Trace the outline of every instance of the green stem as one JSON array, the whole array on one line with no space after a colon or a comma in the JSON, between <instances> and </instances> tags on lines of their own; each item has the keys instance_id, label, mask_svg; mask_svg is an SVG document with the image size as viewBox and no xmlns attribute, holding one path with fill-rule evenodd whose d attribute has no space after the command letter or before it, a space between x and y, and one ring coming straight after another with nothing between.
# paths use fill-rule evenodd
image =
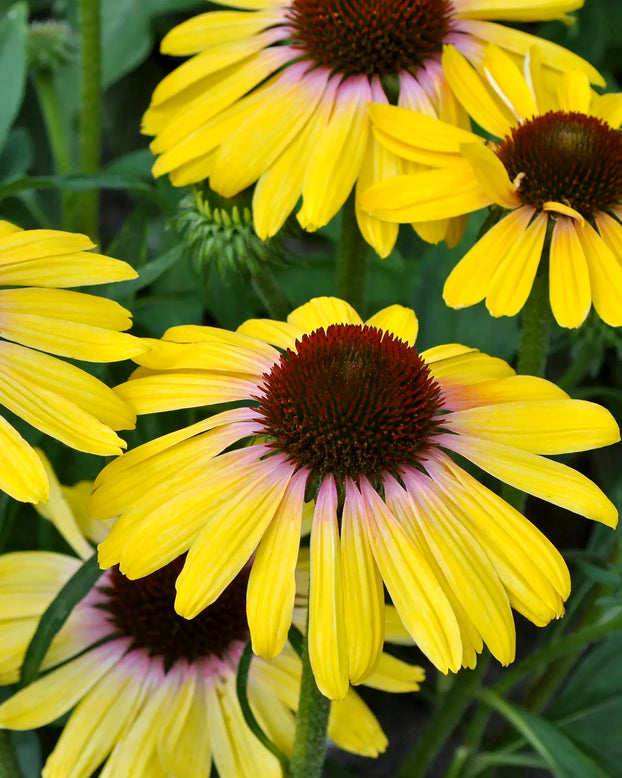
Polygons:
<instances>
[{"instance_id":1,"label":"green stem","mask_svg":"<svg viewBox=\"0 0 622 778\"><path fill-rule=\"evenodd\" d=\"M518 374L525 374L541 377L545 375L550 338L551 322L551 314L547 274L542 267L535 277L531 292L523 310L517 368ZM511 486L507 485L502 488L501 497L520 512L524 512L526 500L526 495Z\"/></svg>"},{"instance_id":2,"label":"green stem","mask_svg":"<svg viewBox=\"0 0 622 778\"><path fill-rule=\"evenodd\" d=\"M397 774L397 778L423 778L432 762L446 743L450 735L463 719L466 710L476 695L489 662L489 657L482 657L474 670L463 669L457 674L451 687L443 696L439 705L419 735L417 744Z\"/></svg>"},{"instance_id":3,"label":"green stem","mask_svg":"<svg viewBox=\"0 0 622 778\"><path fill-rule=\"evenodd\" d=\"M368 269L368 258L369 248L359 229L356 217L354 192L352 193L344 205L342 212L342 223L340 241L337 259L337 296L347 301L362 315L364 314Z\"/></svg>"},{"instance_id":4,"label":"green stem","mask_svg":"<svg viewBox=\"0 0 622 778\"><path fill-rule=\"evenodd\" d=\"M79 0L80 35L81 41L81 63L82 73L79 152L79 172L84 175L96 175L100 168L102 96L101 71L101 33L99 0ZM76 202L77 220L76 228L96 241L98 234L98 212L99 196L97 190L80 192Z\"/></svg>"},{"instance_id":5,"label":"green stem","mask_svg":"<svg viewBox=\"0 0 622 778\"><path fill-rule=\"evenodd\" d=\"M520 343L517 369L518 373L541 377L545 375L551 327L551 314L547 274L542 269L536 276L531 292L523 311Z\"/></svg>"},{"instance_id":6,"label":"green stem","mask_svg":"<svg viewBox=\"0 0 622 778\"><path fill-rule=\"evenodd\" d=\"M18 763L12 741L11 732L6 730L0 730L0 778L22 778L23 775Z\"/></svg>"},{"instance_id":7,"label":"green stem","mask_svg":"<svg viewBox=\"0 0 622 778\"><path fill-rule=\"evenodd\" d=\"M274 275L266 263L262 263L251 275L253 286L257 294L271 317L278 320L285 320L291 310L291 306L278 284Z\"/></svg>"},{"instance_id":8,"label":"green stem","mask_svg":"<svg viewBox=\"0 0 622 778\"><path fill-rule=\"evenodd\" d=\"M325 757L327 744L327 730L331 701L322 695L317 687L311 666L308 650L308 630L304 637L302 652L302 676L295 737L293 752L290 764L292 778L320 778Z\"/></svg>"},{"instance_id":9,"label":"green stem","mask_svg":"<svg viewBox=\"0 0 622 778\"><path fill-rule=\"evenodd\" d=\"M49 70L34 71L34 82L46 129L54 162L55 171L62 175L68 175L72 173L73 169L69 147L67 141L67 134L60 108L57 91L55 86L53 72Z\"/></svg>"}]
</instances>

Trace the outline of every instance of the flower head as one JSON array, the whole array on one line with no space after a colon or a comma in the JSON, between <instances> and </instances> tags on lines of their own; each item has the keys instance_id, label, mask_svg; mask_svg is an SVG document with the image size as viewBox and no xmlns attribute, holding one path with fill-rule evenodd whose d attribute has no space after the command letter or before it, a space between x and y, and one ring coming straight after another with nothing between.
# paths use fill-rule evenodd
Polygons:
<instances>
[{"instance_id":1,"label":"flower head","mask_svg":"<svg viewBox=\"0 0 622 778\"><path fill-rule=\"evenodd\" d=\"M94 246L86 236L50 230L23 230L5 221L0 221L0 286L27 288L0 289L0 404L35 428L77 450L100 455L117 455L127 445L113 430L133 429L136 415L111 389L89 374L56 356L93 362L110 362L132 357L144 351L145 344L123 331L131 325L131 314L116 302L92 295L71 291L66 287L97 284L136 278L136 273L127 263L87 251ZM48 481L42 463L28 443L4 418L0 416L0 488L17 500L32 502L47 501Z\"/></svg>"},{"instance_id":2,"label":"flower head","mask_svg":"<svg viewBox=\"0 0 622 778\"><path fill-rule=\"evenodd\" d=\"M244 566L217 599L195 619L185 620L174 611L175 581L185 561L181 556L143 579L130 581L116 567L106 572L74 610L50 646L42 667L47 673L0 705L0 727L24 730L41 726L74 709L43 770L42 778L88 778L104 762L103 775L130 775L134 778L173 775L183 778L209 778L212 762L222 778L282 777L282 770L275 756L262 745L245 722L236 690L236 677L249 631L244 607L249 567ZM49 552L17 552L0 556L0 601L19 603L19 611L4 609L0 614L0 684L16 682L27 645L44 610L81 563L73 557ZM246 691L254 716L270 740L286 754L291 754L302 662L288 645L274 661L251 657ZM375 717L352 689L343 701L332 703L328 734L339 747L372 758L386 749L387 741ZM370 684L396 692L417 691L424 671L383 653ZM297 572L296 622L304 624L307 604L304 585L308 578L308 565L302 560ZM44 511L58 525L64 523L64 507L55 499Z\"/></svg>"},{"instance_id":3,"label":"flower head","mask_svg":"<svg viewBox=\"0 0 622 778\"><path fill-rule=\"evenodd\" d=\"M528 21L558 18L582 5L582 0L526 0L491 4L485 0L362 0L355 4L334 0L235 0L227 4L239 10L206 12L176 27L163 39L162 52L193 57L158 84L143 123L144 133L156 136L151 148L158 156L153 175L169 174L173 183L180 186L207 179L214 190L228 198L256 182L253 206L256 231L262 240L275 234L303 196L298 218L304 228L312 231L326 224L337 212L355 186L358 224L366 240L384 257L391 251L397 236L397 226L371 217L358 206L358 194L370 184L406 169L396 154L385 151L370 132L367 103L397 101L400 105L462 125L467 119L448 86L440 60L443 44L451 43L479 66L486 41L494 41L518 57L537 41L542 45L553 73L568 67L581 67L595 83L603 82L597 72L584 61L560 47L489 20ZM445 220L435 224L413 225L429 238L457 241L462 225Z\"/></svg>"},{"instance_id":4,"label":"flower head","mask_svg":"<svg viewBox=\"0 0 622 778\"><path fill-rule=\"evenodd\" d=\"M140 413L230 402L240 405L136 448L108 465L99 475L88 510L94 518L121 516L98 550L101 566L117 564L130 579L148 574L189 551L177 584L176 610L190 619L213 602L253 555L246 608L255 652L264 656L277 656L286 640L295 598L295 572L305 500L316 497L310 537L310 583L309 650L318 685L327 696L338 698L372 671L383 645L383 581L405 626L425 654L443 672L473 665L484 641L503 664L513 660L515 636L511 605L540 626L561 614L570 589L567 569L559 554L532 524L453 461L457 453L510 485L611 526L617 522L616 508L592 482L567 466L542 456L606 445L619 439L618 425L604 408L574 399L546 380L517 375L505 362L460 345L439 346L420 353L414 347L418 326L414 311L395 305L364 322L348 304L336 298L317 298L293 311L286 322L250 319L234 333L214 328L192 326L174 327L139 360L143 366L116 391Z\"/></svg>"},{"instance_id":5,"label":"flower head","mask_svg":"<svg viewBox=\"0 0 622 778\"><path fill-rule=\"evenodd\" d=\"M488 146L482 137L391 106L373 106L371 112L379 138L391 148L438 169L388 179L364 193L363 202L374 214L391 221L447 217L468 213L492 204L503 216L465 256L446 280L443 297L450 306L460 308L485 300L493 316L515 315L525 304L543 255L549 261L550 299L553 313L560 326L579 327L593 304L601 319L614 326L622 325L622 137L618 131L622 120L622 94L597 95L590 87L587 77L579 71L568 71L554 92L546 87L538 48L531 49L523 74L509 57L492 44L485 53L482 73L477 73L457 50L448 47L443 57L444 69L458 99L483 128L501 140Z\"/></svg>"}]
</instances>

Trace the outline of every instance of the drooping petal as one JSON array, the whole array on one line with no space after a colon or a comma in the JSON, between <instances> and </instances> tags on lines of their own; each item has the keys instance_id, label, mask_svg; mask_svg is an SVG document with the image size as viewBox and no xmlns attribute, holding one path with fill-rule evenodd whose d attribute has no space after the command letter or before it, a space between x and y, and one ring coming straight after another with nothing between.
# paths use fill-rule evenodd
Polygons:
<instances>
[{"instance_id":1,"label":"drooping petal","mask_svg":"<svg viewBox=\"0 0 622 778\"><path fill-rule=\"evenodd\" d=\"M534 213L534 208L524 207L511 212L489 230L464 256L448 276L443 289L443 298L450 307L461 308L476 304L488 296L493 279L511 247L515 245L526 229Z\"/></svg>"},{"instance_id":2,"label":"drooping petal","mask_svg":"<svg viewBox=\"0 0 622 778\"><path fill-rule=\"evenodd\" d=\"M361 495L353 481L347 478L341 529L341 555L343 571L345 618L351 683L355 685L364 681L374 668L382 651L384 632L384 597L381 577L377 567L360 517L364 515L365 508Z\"/></svg>"},{"instance_id":3,"label":"drooping petal","mask_svg":"<svg viewBox=\"0 0 622 778\"><path fill-rule=\"evenodd\" d=\"M303 504L308 474L305 470L300 470L291 478L282 501L258 546L249 577L247 593L247 617L255 654L271 659L280 653L286 641L291 624L296 592L295 570L300 542Z\"/></svg>"},{"instance_id":4,"label":"drooping petal","mask_svg":"<svg viewBox=\"0 0 622 778\"><path fill-rule=\"evenodd\" d=\"M568 218L558 218L555 223L551 242L549 271L550 301L553 314L560 327L576 328L583 323L591 307L591 289L587 262L574 221Z\"/></svg>"},{"instance_id":5,"label":"drooping petal","mask_svg":"<svg viewBox=\"0 0 622 778\"><path fill-rule=\"evenodd\" d=\"M559 462L500 443L457 435L443 435L438 437L441 445L462 455L492 475L520 490L612 527L616 527L618 514L614 505L595 484L582 474Z\"/></svg>"},{"instance_id":6,"label":"drooping petal","mask_svg":"<svg viewBox=\"0 0 622 778\"><path fill-rule=\"evenodd\" d=\"M441 672L457 671L462 661L462 649L459 626L451 606L428 564L367 480L361 480L362 493L367 505L367 512L363 518L375 560L387 588L404 624L421 649Z\"/></svg>"},{"instance_id":7,"label":"drooping petal","mask_svg":"<svg viewBox=\"0 0 622 778\"><path fill-rule=\"evenodd\" d=\"M343 699L347 691L349 679L348 650L345 615L341 549L337 519L337 490L332 476L326 476L318 493L311 535L311 580L309 598L309 656L318 687L322 693L331 699Z\"/></svg>"}]
</instances>

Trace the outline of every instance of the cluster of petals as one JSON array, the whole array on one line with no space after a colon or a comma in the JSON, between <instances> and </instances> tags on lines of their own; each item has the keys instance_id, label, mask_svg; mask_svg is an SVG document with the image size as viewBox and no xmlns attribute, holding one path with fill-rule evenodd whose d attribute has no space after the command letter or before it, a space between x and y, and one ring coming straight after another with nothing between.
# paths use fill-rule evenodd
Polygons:
<instances>
[{"instance_id":1,"label":"cluster of petals","mask_svg":"<svg viewBox=\"0 0 622 778\"><path fill-rule=\"evenodd\" d=\"M277 233L302 196L302 205L296 217L304 228L312 231L326 224L339 210L354 187L357 221L364 237L382 257L389 254L397 237L397 225L375 218L359 205L359 194L374 182L412 170L412 166L382 146L371 132L367 104L389 102L383 73L342 73L337 62L332 67L317 61L293 32L293 16L299 12L297 0L217 0L237 10L209 11L181 24L164 37L161 50L167 54L192 57L159 83L143 121L143 132L155 136L150 148L158 157L153 170L155 176L169 174L173 184L181 186L206 180L217 193L229 198L255 183L253 199L254 224L262 240ZM541 46L549 74L579 67L595 84L603 82L596 70L581 58L556 45L490 20L518 22L561 18L582 5L581 0L452 0L448 30L434 51L412 72L407 67L394 74L398 105L466 127L468 118L453 95L440 60L442 44L452 44L475 65L480 66L486 42L492 41L518 59L535 43ZM388 37L399 2L375 9L371 3L356 10L347 3L302 4L322 25L320 13L351 16L354 26L367 14L376 14ZM432 224L426 219L412 225L428 240L457 243L464 229L464 219L442 219Z\"/></svg>"},{"instance_id":2,"label":"cluster of petals","mask_svg":"<svg viewBox=\"0 0 622 778\"><path fill-rule=\"evenodd\" d=\"M443 294L447 304L457 309L484 301L492 316L512 316L523 308L541 264L543 249L547 252L551 308L559 325L572 328L581 326L593 304L598 315L611 326L622 326L622 190L612 194L612 200L588 217L572 207L573 193L582 182L569 181L567 195L537 207L521 198L521 188L532 171L522 171L512 176L485 138L443 122L393 106L377 105L370 107L376 137L397 154L428 167L423 171L387 179L364 192L362 204L378 217L394 222L445 218L473 212L488 206L497 206L506 213L464 256L446 280ZM490 134L506 141L514 130L537 118L559 112L560 122L569 116L595 117L614 134L622 123L622 94L597 95L584 72L569 69L555 87L543 72L543 53L538 46L530 50L521 73L517 63L492 43L486 50L480 72L476 72L456 48L447 47L443 55L443 70L459 101L480 126ZM563 179L564 171L535 146L532 152L532 167L550 171L550 178ZM606 160L591 175L610 177L613 189L622 176L622 157ZM551 249L544 249L548 235Z\"/></svg>"},{"instance_id":3,"label":"cluster of petals","mask_svg":"<svg viewBox=\"0 0 622 778\"><path fill-rule=\"evenodd\" d=\"M244 641L234 641L223 656L208 656L194 660L180 659L167 668L161 656L137 647L110 622L106 608L109 570L76 606L50 646L42 665L44 675L0 704L0 727L18 730L39 728L72 711L42 772L43 778L89 778L101 764L103 778L167 778L209 778L212 762L222 778L282 777L282 766L250 730L244 718L236 690L236 678ZM86 516L86 505L93 483L82 482L74 487L61 487L45 457L40 455L50 478L50 501L37 509L60 529L81 556L42 551L13 552L0 556L0 684L16 683L27 647L44 611L93 549L81 532L95 530L95 539L107 535ZM302 664L296 653L288 645L275 660L252 657L246 691L255 716L267 736L286 754L291 756ZM388 742L377 720L356 692L350 689L344 700L332 704L328 734L338 747L371 758L384 751ZM423 670L383 653L369 685L393 692L417 691L424 676ZM296 623L305 623L308 565L302 564L297 573ZM404 642L403 630L394 614L388 613L395 642Z\"/></svg>"},{"instance_id":4,"label":"cluster of petals","mask_svg":"<svg viewBox=\"0 0 622 778\"><path fill-rule=\"evenodd\" d=\"M3 288L0 292L0 404L38 430L79 451L101 455L117 455L127 445L114 431L134 428L136 415L110 388L83 370L57 357L98 362L110 362L134 357L145 350L144 342L124 332L131 324L131 314L118 303L94 295L71 291L68 287L108 283L135 278L137 274L127 263L91 252L93 244L86 236L51 230L24 230L6 221L0 221L0 284ZM48 481L42 465L34 450L6 419L0 415L0 488L17 500L37 503L48 499Z\"/></svg>"},{"instance_id":5,"label":"cluster of petals","mask_svg":"<svg viewBox=\"0 0 622 778\"><path fill-rule=\"evenodd\" d=\"M596 404L575 400L549 381L517 374L503 361L462 345L450 344L431 348L419 354L440 388L442 402L435 429L416 459L374 477L343 478L327 472L321 478L311 521L309 643L311 662L320 688L329 698L343 698L349 682L360 683L373 670L383 644L383 582L407 631L433 663L443 672L473 665L484 642L504 665L514 658L515 636L512 607L540 626L561 615L571 585L563 558L537 528L454 461L455 453L516 488L612 527L618 521L615 507L594 483L567 465L546 457L607 445L619 440L619 429L609 412ZM294 354L304 336L336 325L375 328L413 348L419 325L413 311L395 304L364 322L352 307L338 298L317 298L291 312L286 321L248 320L234 332L199 326L173 327L137 361L142 365L116 392L139 414L233 402L238 406L146 443L106 466L97 479L88 510L95 519L121 516L98 549L101 566L117 565L130 579L146 575L187 551L186 563L177 581L176 610L189 619L208 606L253 556L247 599L248 620L255 653L269 657L278 655L286 641L295 599L295 572L305 510L305 491L315 475L295 462L268 437L259 412L265 377L287 348Z\"/></svg>"}]
</instances>

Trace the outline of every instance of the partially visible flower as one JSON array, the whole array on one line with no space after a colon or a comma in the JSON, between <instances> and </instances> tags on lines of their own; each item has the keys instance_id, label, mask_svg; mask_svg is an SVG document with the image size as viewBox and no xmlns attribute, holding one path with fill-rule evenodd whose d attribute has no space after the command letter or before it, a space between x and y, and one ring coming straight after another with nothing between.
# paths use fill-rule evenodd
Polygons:
<instances>
[{"instance_id":1,"label":"partially visible flower","mask_svg":"<svg viewBox=\"0 0 622 778\"><path fill-rule=\"evenodd\" d=\"M456 49L448 47L443 56L444 70L459 100L482 128L501 139L497 144L487 145L484 138L446 124L390 106L372 106L371 111L377 136L390 149L437 169L389 179L370 188L363 196L363 205L379 217L394 222L451 217L493 205L507 214L471 248L447 279L443 296L450 307L461 308L485 300L492 316L515 315L523 307L541 263L548 261L551 308L559 325L571 328L581 326L593 304L599 316L611 326L622 326L622 138L619 129L622 119L622 94L596 95L583 72L568 70L555 93L548 92L542 70L541 51L532 48L522 74L509 56L491 44L486 51L482 73L476 72Z\"/></svg>"},{"instance_id":2,"label":"partially visible flower","mask_svg":"<svg viewBox=\"0 0 622 778\"><path fill-rule=\"evenodd\" d=\"M531 523L452 460L455 453L515 487L613 527L617 523L617 509L591 481L565 465L542 456L589 449L619 441L619 429L608 411L592 403L573 400L548 380L516 375L505 362L454 343L419 352L413 347L419 326L413 310L392 305L364 322L352 307L337 298L317 298L291 312L287 321L248 320L234 333L212 327L186 326L170 328L162 341L149 341L151 351L137 359L142 365L117 391L139 414L232 402L237 406L140 446L111 463L99 474L88 510L95 519L121 515L98 550L101 566L118 564L131 579L149 574L188 550L187 560L177 582L176 609L190 619L212 603L254 554L246 605L254 650L262 656L276 656L286 641L294 604L294 581L304 502L316 497L310 540L309 652L319 688L329 697L342 698L349 684L366 680L382 649L384 633L384 583L406 628L429 659L443 672L473 665L484 642L504 665L514 659L515 635L512 606L540 626L561 615L571 585L563 558Z\"/></svg>"},{"instance_id":3,"label":"partially visible flower","mask_svg":"<svg viewBox=\"0 0 622 778\"><path fill-rule=\"evenodd\" d=\"M255 738L244 719L235 688L240 658L249 634L244 605L249 569L246 565L213 604L190 622L174 612L175 580L183 564L183 556L143 579L130 581L115 568L106 572L73 611L49 649L42 665L45 675L0 705L0 727L21 730L44 726L74 708L42 772L42 778L88 778L103 764L102 775L138 778L209 778L213 762L221 778L281 778L280 762ZM0 557L0 684L16 682L27 646L46 607L80 565L80 560L66 555L40 551L10 553ZM288 645L274 661L251 657L247 688L250 705L263 731L286 754L291 755L302 663ZM328 734L339 747L372 758L386 749L387 741L374 715L352 689L343 701L332 704ZM369 684L394 692L417 691L424 676L423 670L383 653ZM297 621L304 623L307 603L303 587L308 581L308 564L303 561L298 572ZM59 503L49 503L48 516L59 524L65 520L58 513Z\"/></svg>"},{"instance_id":4,"label":"partially visible flower","mask_svg":"<svg viewBox=\"0 0 622 778\"><path fill-rule=\"evenodd\" d=\"M24 286L28 288L0 289L0 404L42 432L77 450L100 455L117 455L127 445L113 430L132 429L135 425L135 415L119 397L99 380L77 367L48 354L93 362L107 362L127 359L143 352L146 347L141 340L122 332L131 326L131 314L117 303L94 295L68 291L66 287L98 284L135 278L137 273L127 263L87 251L94 246L86 236L51 230L23 230L5 221L0 221L0 286ZM17 500L32 502L47 501L48 481L41 462L27 441L0 415L0 488Z\"/></svg>"},{"instance_id":5,"label":"partially visible flower","mask_svg":"<svg viewBox=\"0 0 622 778\"><path fill-rule=\"evenodd\" d=\"M158 157L153 172L157 177L167 173L178 187L209 178L211 188L228 198L256 182L253 206L255 226L261 239L275 235L302 196L298 220L306 230L315 230L329 222L355 187L357 220L363 235L382 257L390 253L397 236L397 226L371 217L359 207L358 196L362 189L405 168L396 155L381 147L370 131L367 103L396 101L406 107L462 125L467 121L448 84L439 58L444 43L451 43L479 66L486 41L494 41L519 59L537 41L543 48L551 75L570 67L580 67L596 84L603 81L591 65L560 47L489 20L530 21L559 18L582 6L582 0L508 0L491 4L489 0L360 0L356 3L317 0L217 0L236 9L203 13L173 29L162 41L163 53L192 57L159 83L143 122L143 132L156 136L151 148ZM464 222L413 225L431 239L458 241Z\"/></svg>"}]
</instances>

